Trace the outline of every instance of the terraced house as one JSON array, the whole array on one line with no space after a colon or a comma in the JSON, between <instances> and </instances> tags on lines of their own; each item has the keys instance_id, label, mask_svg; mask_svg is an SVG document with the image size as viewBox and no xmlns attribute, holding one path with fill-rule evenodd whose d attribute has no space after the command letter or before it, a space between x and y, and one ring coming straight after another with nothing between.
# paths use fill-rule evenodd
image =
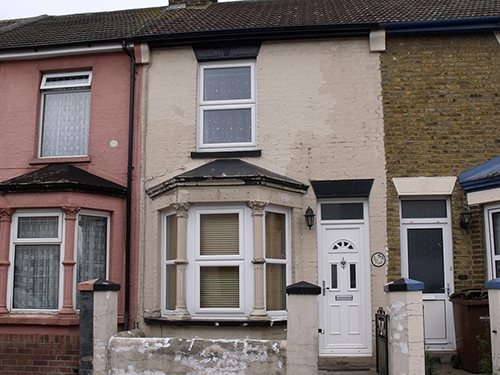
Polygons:
<instances>
[{"instance_id":1,"label":"terraced house","mask_svg":"<svg viewBox=\"0 0 500 375\"><path fill-rule=\"evenodd\" d=\"M263 362L262 373L294 373L298 367L286 367L289 311L286 287L303 281L320 287L317 315L308 316L318 334L314 343L298 340L312 359L298 373L314 373L318 367L374 367L374 313L387 304L383 284L404 277L424 281L425 341L427 350L453 353L456 347L450 295L456 290L481 286L496 276L499 253L498 132L500 69L500 1L427 1L421 2L337 0L266 0L227 2L177 0L158 8L2 22L0 32L0 67L2 148L0 272L0 329L6 342L35 340L26 333L77 335L78 311L75 283L99 276L121 284L118 313L120 328L129 328L138 338L111 343L107 371L202 373L209 371L251 373L255 362ZM77 139L88 141L83 150L52 154L60 141L47 145L51 96L86 97L90 111ZM39 264L51 264L60 272L33 268L45 277L36 290L22 283L23 252L40 250L47 254ZM94 265L79 273L83 253L93 256L101 248L101 274ZM100 230L85 228L85 221L105 223L107 240L94 240ZM460 224L460 214L466 209L473 213L469 227ZM50 296L50 277L61 286ZM69 33L80 24L88 33ZM52 128L64 128L64 121L54 122ZM57 30L60 40L48 38ZM52 222L52 234L44 234Z\"/></svg>"}]
</instances>

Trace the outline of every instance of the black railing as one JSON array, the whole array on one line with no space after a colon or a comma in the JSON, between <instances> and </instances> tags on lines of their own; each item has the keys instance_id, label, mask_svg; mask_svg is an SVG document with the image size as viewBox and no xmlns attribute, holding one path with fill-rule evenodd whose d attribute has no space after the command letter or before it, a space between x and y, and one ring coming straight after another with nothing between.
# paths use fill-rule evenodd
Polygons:
<instances>
[{"instance_id":1,"label":"black railing","mask_svg":"<svg viewBox=\"0 0 500 375\"><path fill-rule=\"evenodd\" d=\"M382 307L380 307L375 315L376 337L376 357L377 373L381 375L388 375L388 339L387 335L388 327L388 322L389 316L387 315Z\"/></svg>"}]
</instances>

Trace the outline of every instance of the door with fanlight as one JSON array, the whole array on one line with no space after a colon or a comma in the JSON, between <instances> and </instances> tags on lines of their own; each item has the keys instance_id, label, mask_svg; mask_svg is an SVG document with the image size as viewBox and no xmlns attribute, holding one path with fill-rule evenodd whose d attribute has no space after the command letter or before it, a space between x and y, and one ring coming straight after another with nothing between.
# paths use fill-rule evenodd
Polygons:
<instances>
[{"instance_id":1,"label":"door with fanlight","mask_svg":"<svg viewBox=\"0 0 500 375\"><path fill-rule=\"evenodd\" d=\"M450 215L449 200L444 199L401 200L401 260L402 276L423 282L424 328L425 343L426 347L432 350L449 350L455 348L455 340L452 305L449 298L453 290L453 269L451 245L451 232L449 219Z\"/></svg>"},{"instance_id":2,"label":"door with fanlight","mask_svg":"<svg viewBox=\"0 0 500 375\"><path fill-rule=\"evenodd\" d=\"M342 202L340 203L321 203L319 212L321 213L319 231L320 246L319 257L319 282L322 287L322 293L320 297L320 355L371 355L370 294L370 277L367 259L369 259L367 209L367 202Z\"/></svg>"}]
</instances>

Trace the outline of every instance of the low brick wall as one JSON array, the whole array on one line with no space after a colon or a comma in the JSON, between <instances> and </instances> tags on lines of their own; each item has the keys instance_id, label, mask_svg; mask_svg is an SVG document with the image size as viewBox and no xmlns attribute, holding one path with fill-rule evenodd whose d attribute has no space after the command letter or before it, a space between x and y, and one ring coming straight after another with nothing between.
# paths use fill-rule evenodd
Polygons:
<instances>
[{"instance_id":1,"label":"low brick wall","mask_svg":"<svg viewBox=\"0 0 500 375\"><path fill-rule=\"evenodd\" d=\"M251 340L247 339L235 340L184 339L176 338L131 338L113 337L110 341L109 349L110 375L137 374L196 374L238 375L263 374L286 375L286 341Z\"/></svg>"},{"instance_id":2,"label":"low brick wall","mask_svg":"<svg viewBox=\"0 0 500 375\"><path fill-rule=\"evenodd\" d=\"M79 336L63 335L27 334L0 334L0 373L3 375L44 375L48 374L55 375L74 375L79 365Z\"/></svg>"}]
</instances>

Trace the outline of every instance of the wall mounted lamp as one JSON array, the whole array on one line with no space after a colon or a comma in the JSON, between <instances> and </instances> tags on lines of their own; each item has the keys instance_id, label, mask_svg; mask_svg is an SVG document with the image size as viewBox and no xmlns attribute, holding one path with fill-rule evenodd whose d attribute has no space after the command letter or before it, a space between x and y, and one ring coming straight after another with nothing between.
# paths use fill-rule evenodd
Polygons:
<instances>
[{"instance_id":1,"label":"wall mounted lamp","mask_svg":"<svg viewBox=\"0 0 500 375\"><path fill-rule=\"evenodd\" d=\"M471 213L466 207L462 213L460 213L460 224L461 228L466 229L468 228L471 222L472 216L472 211Z\"/></svg>"},{"instance_id":2,"label":"wall mounted lamp","mask_svg":"<svg viewBox=\"0 0 500 375\"><path fill-rule=\"evenodd\" d=\"M306 211L305 215L304 215L306 223L306 224L309 228L311 231L311 229L314 224L315 216L314 212L310 206L309 206Z\"/></svg>"}]
</instances>

